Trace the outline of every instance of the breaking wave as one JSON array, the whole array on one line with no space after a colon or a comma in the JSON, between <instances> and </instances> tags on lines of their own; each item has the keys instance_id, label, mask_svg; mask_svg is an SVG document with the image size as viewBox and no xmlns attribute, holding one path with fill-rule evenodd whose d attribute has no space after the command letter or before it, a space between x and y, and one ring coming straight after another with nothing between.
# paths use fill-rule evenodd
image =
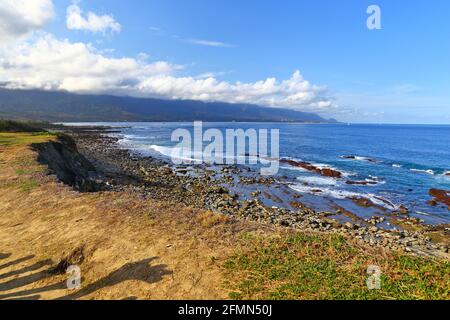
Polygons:
<instances>
[{"instance_id":1,"label":"breaking wave","mask_svg":"<svg viewBox=\"0 0 450 320\"><path fill-rule=\"evenodd\" d=\"M398 209L399 207L389 201L373 194L360 193L356 192L347 191L328 188L322 188L318 189L317 187L311 187L298 184L294 184L289 187L298 192L302 193L306 193L314 195L325 196L331 197L337 199L362 198L368 199L375 204L386 208L392 210Z\"/></svg>"}]
</instances>

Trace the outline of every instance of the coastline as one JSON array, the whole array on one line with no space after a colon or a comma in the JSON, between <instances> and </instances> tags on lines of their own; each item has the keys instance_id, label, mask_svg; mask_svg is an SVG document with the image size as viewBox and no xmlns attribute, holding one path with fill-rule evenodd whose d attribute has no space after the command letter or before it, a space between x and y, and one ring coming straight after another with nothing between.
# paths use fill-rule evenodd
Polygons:
<instances>
[{"instance_id":1,"label":"coastline","mask_svg":"<svg viewBox=\"0 0 450 320\"><path fill-rule=\"evenodd\" d=\"M106 135L113 132L115 128L93 127L66 127L62 130L74 138L80 151L102 174L105 178L106 189L117 191L132 190L141 194L148 199L170 201L214 212L245 221L257 222L262 224L279 226L296 230L337 234L353 238L364 244L402 251L422 256L430 256L449 259L449 224L427 225L418 219L404 214L399 214L389 220L396 227L388 231L379 226L387 218L377 217L363 219L344 209L336 206L336 212L316 211L306 206L300 200L290 203L294 210L265 205L260 197L269 198L276 205L278 196L263 190L265 186L272 186L278 183L276 179L247 175L249 168L235 165L229 166L225 165L213 169L205 164L198 164L175 166L162 159L151 157L144 157L122 148L118 144L118 138ZM234 186L236 182L253 188L252 198L248 199L234 192L229 186ZM362 207L368 204L362 203Z\"/></svg>"},{"instance_id":2,"label":"coastline","mask_svg":"<svg viewBox=\"0 0 450 320\"><path fill-rule=\"evenodd\" d=\"M174 171L158 159L140 158L117 148L115 140L103 137L104 129L100 131L91 128L69 132L76 140L65 134L44 132L0 132L0 299L65 299L312 299L436 299L449 298L449 259L434 252L412 251L358 240L353 234L363 228L345 230L330 218L307 208L299 208L296 213L284 214L273 208L264 208L257 200L254 206L241 208L241 215L228 205L215 209L205 209L205 198L213 206L224 201L234 203L231 194L223 187L217 188L215 180L207 184L202 176L192 179ZM67 289L66 265L78 265L82 274L81 287L73 290ZM382 272L382 289L367 290L368 267L376 265ZM230 212L221 212L229 207Z\"/></svg>"}]
</instances>

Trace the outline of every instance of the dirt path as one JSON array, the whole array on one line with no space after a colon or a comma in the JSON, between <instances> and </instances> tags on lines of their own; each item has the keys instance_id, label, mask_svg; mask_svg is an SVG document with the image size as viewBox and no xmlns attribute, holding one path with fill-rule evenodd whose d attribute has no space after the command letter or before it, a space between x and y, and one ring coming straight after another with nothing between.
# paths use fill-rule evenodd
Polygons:
<instances>
[{"instance_id":1,"label":"dirt path","mask_svg":"<svg viewBox=\"0 0 450 320\"><path fill-rule=\"evenodd\" d=\"M227 298L228 289L223 287L221 263L233 247L233 241L242 229L251 227L240 222L229 221L224 217L170 203L147 201L136 194L105 192L101 193L81 194L56 181L55 176L45 176L45 169L36 163L36 154L23 142L14 140L12 144L4 143L0 146L0 299L220 299ZM48 272L63 257L80 246L84 246L84 260L80 265L82 276L82 289L73 291L66 288L67 274L53 275Z\"/></svg>"}]
</instances>

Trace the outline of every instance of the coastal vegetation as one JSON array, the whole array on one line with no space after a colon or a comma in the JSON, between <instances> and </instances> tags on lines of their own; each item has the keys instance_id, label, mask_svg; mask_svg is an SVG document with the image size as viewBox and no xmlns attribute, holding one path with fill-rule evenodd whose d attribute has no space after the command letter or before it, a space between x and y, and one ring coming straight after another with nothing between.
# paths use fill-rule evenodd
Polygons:
<instances>
[{"instance_id":1,"label":"coastal vegetation","mask_svg":"<svg viewBox=\"0 0 450 320\"><path fill-rule=\"evenodd\" d=\"M234 299L376 299L390 300L397 299L450 299L450 263L446 261L432 260L386 250L378 250L361 246L341 236L295 233L288 235L274 235L266 237L248 235L244 237L241 249L229 258L224 265L227 271L228 284L236 289L229 296ZM366 282L369 276L367 270L372 264L381 268L381 288L377 290L369 290Z\"/></svg>"},{"instance_id":2,"label":"coastal vegetation","mask_svg":"<svg viewBox=\"0 0 450 320\"><path fill-rule=\"evenodd\" d=\"M30 121L18 121L6 120L0 119L0 132L26 132L37 133L46 131L42 128L43 123Z\"/></svg>"}]
</instances>

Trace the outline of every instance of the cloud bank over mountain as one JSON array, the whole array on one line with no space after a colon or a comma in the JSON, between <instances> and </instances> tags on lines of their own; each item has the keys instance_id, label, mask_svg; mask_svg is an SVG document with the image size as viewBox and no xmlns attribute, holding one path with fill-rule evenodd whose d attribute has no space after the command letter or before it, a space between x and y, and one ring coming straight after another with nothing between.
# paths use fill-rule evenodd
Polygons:
<instances>
[{"instance_id":1,"label":"cloud bank over mountain","mask_svg":"<svg viewBox=\"0 0 450 320\"><path fill-rule=\"evenodd\" d=\"M153 97L171 99L185 99L205 101L218 101L234 103L247 103L309 111L324 111L335 107L332 100L328 97L326 88L312 84L303 77L299 71L295 71L290 78L283 80L269 78L253 82L235 82L221 81L212 75L208 77L188 76L181 76L179 70L184 69L183 75L188 71L185 67L165 61L151 61L139 54L135 57L117 57L99 50L89 43L73 42L68 39L59 39L55 36L41 30L54 16L54 7L51 0L16 1L8 0L0 0L0 17L4 23L0 25L0 80L6 88L58 90L81 93L104 93L142 97ZM67 28L88 31L95 33L120 32L122 26L109 14L101 15L91 12L84 14L77 1L67 9ZM16 40L19 36L24 38Z\"/></svg>"}]
</instances>

